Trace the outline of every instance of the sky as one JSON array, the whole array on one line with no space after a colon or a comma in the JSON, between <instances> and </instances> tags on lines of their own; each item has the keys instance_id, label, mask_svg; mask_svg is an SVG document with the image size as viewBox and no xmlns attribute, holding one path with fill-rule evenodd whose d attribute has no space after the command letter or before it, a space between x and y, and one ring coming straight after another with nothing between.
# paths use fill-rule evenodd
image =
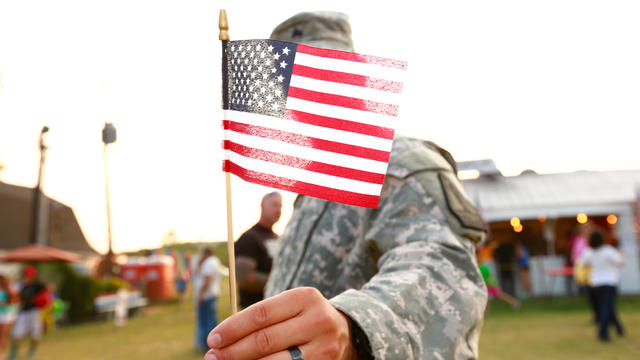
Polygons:
<instances>
[{"instance_id":1,"label":"sky","mask_svg":"<svg viewBox=\"0 0 640 360\"><path fill-rule=\"evenodd\" d=\"M0 146L0 181L31 187L37 182L39 130L46 124L51 130L44 136L48 149L43 181L44 193L74 208L86 238L99 251L106 251L105 173L101 130L107 120L117 128L118 140L107 148L114 248L115 252L159 246L165 233L173 229L181 241L212 241L226 239L225 174L221 171L220 46L218 39L218 9L227 10L231 39L267 38L277 24L299 11L336 10L350 15L356 52L409 61L408 72L396 132L433 141L450 151L458 161L492 158L504 175L516 175L527 168L543 173L585 170L602 171L640 168L638 129L640 113L640 4L636 1L379 1L323 1L318 3L297 1L34 1L0 0ZM258 220L260 196L272 190L231 177L234 238ZM284 193L283 219L274 230L281 232L291 212L295 194Z\"/></svg>"}]
</instances>

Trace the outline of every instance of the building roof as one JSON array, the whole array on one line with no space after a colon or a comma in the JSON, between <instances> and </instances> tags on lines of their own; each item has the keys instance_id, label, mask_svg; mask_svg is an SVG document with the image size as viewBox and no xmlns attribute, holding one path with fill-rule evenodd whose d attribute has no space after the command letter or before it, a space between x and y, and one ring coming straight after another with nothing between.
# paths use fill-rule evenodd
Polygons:
<instances>
[{"instance_id":1,"label":"building roof","mask_svg":"<svg viewBox=\"0 0 640 360\"><path fill-rule=\"evenodd\" d=\"M496 221L507 220L514 216L524 219L532 219L540 216L553 217L575 216L578 212L584 212L590 215L603 215L627 210L632 203L637 200L640 189L640 170L626 170L622 171L581 171L569 173L537 174L529 171L518 176L481 176L476 179L463 181L463 185L471 202L479 208L487 221Z\"/></svg>"},{"instance_id":2,"label":"building roof","mask_svg":"<svg viewBox=\"0 0 640 360\"><path fill-rule=\"evenodd\" d=\"M34 189L0 182L0 250L7 250L25 246L30 244L30 232L32 217L32 205ZM41 245L47 245L69 251L78 252L84 254L96 254L96 252L88 243L77 220L72 208L54 199L42 194L41 220L42 232L44 240Z\"/></svg>"}]
</instances>

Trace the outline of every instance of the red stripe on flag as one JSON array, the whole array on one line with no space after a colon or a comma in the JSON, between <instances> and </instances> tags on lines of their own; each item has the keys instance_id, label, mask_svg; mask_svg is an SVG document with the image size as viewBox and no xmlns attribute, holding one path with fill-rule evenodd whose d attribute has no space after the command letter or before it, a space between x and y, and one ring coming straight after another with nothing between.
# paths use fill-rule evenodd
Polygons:
<instances>
[{"instance_id":1,"label":"red stripe on flag","mask_svg":"<svg viewBox=\"0 0 640 360\"><path fill-rule=\"evenodd\" d=\"M403 85L401 82L394 81L376 78L355 74L328 70L320 69L302 65L294 64L292 71L293 75L301 76L326 81L337 82L339 83L364 87L387 92L397 93L401 93Z\"/></svg>"},{"instance_id":2,"label":"red stripe on flag","mask_svg":"<svg viewBox=\"0 0 640 360\"><path fill-rule=\"evenodd\" d=\"M392 140L394 133L394 129L379 126L366 124L352 121L329 117L308 113L296 110L286 109L284 117L286 119L312 125L321 126L333 129L340 130L372 136Z\"/></svg>"},{"instance_id":3,"label":"red stripe on flag","mask_svg":"<svg viewBox=\"0 0 640 360\"><path fill-rule=\"evenodd\" d=\"M320 92L294 87L289 87L288 96L291 97L323 104L338 106L358 110L372 112L395 117L398 113L398 106L379 102L344 96Z\"/></svg>"},{"instance_id":4,"label":"red stripe on flag","mask_svg":"<svg viewBox=\"0 0 640 360\"><path fill-rule=\"evenodd\" d=\"M348 52L336 50L323 49L300 44L297 44L297 52L303 53L316 56L365 63L374 64L397 69L406 70L407 66L407 62L386 58L374 56L352 53L354 52Z\"/></svg>"},{"instance_id":5,"label":"red stripe on flag","mask_svg":"<svg viewBox=\"0 0 640 360\"><path fill-rule=\"evenodd\" d=\"M227 140L223 141L223 148L246 157L311 171L328 175L371 183L378 184L382 184L386 175L346 167L328 164L288 155L246 146Z\"/></svg>"},{"instance_id":6,"label":"red stripe on flag","mask_svg":"<svg viewBox=\"0 0 640 360\"><path fill-rule=\"evenodd\" d=\"M331 188L285 178L270 174L245 169L229 160L224 160L223 165L223 171L230 172L236 175L246 181L261 185L280 189L323 199L342 203L350 205L359 206L370 208L377 208L378 204L379 196L363 194Z\"/></svg>"},{"instance_id":7,"label":"red stripe on flag","mask_svg":"<svg viewBox=\"0 0 640 360\"><path fill-rule=\"evenodd\" d=\"M229 130L250 135L298 145L311 148L363 158L383 162L388 162L390 154L390 152L353 145L322 139L310 137L265 127L250 125L236 122L229 120L223 120L223 129Z\"/></svg>"}]
</instances>

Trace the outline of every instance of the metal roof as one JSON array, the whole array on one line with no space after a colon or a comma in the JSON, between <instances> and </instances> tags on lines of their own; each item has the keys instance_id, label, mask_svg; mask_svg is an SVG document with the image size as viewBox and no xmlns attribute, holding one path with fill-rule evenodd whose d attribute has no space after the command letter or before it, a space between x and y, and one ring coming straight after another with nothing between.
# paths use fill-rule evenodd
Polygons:
<instances>
[{"instance_id":1,"label":"metal roof","mask_svg":"<svg viewBox=\"0 0 640 360\"><path fill-rule=\"evenodd\" d=\"M569 173L542 174L528 173L517 176L506 177L502 176L482 176L476 179L462 181L463 185L471 202L478 207L487 221L495 221L506 220L516 216L526 219L543 215L549 217L574 216L579 212L595 215L624 211L637 199L640 188L640 170L624 170L620 171L581 171Z\"/></svg>"}]
</instances>

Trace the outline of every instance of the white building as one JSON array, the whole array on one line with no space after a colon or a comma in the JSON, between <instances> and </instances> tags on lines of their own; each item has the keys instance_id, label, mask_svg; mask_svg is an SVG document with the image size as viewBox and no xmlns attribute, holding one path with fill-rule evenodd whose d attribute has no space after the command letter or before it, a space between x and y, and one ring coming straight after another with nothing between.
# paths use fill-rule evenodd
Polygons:
<instances>
[{"instance_id":1,"label":"white building","mask_svg":"<svg viewBox=\"0 0 640 360\"><path fill-rule=\"evenodd\" d=\"M490 228L489 241L510 241L517 238L526 245L532 256L530 272L533 284L533 295L564 294L568 291L564 280L548 275L549 269L563 267L565 263L567 233L580 221L588 220L606 233L616 242L626 258L626 264L622 270L620 289L621 293L640 293L639 239L640 225L640 170L595 172L585 171L541 175L528 170L518 176L506 177L501 175L492 160L459 163L460 175L464 171L476 171L477 178L463 181L463 185L472 203L478 207ZM520 223L520 228L512 224L513 217L515 224Z\"/></svg>"}]
</instances>

